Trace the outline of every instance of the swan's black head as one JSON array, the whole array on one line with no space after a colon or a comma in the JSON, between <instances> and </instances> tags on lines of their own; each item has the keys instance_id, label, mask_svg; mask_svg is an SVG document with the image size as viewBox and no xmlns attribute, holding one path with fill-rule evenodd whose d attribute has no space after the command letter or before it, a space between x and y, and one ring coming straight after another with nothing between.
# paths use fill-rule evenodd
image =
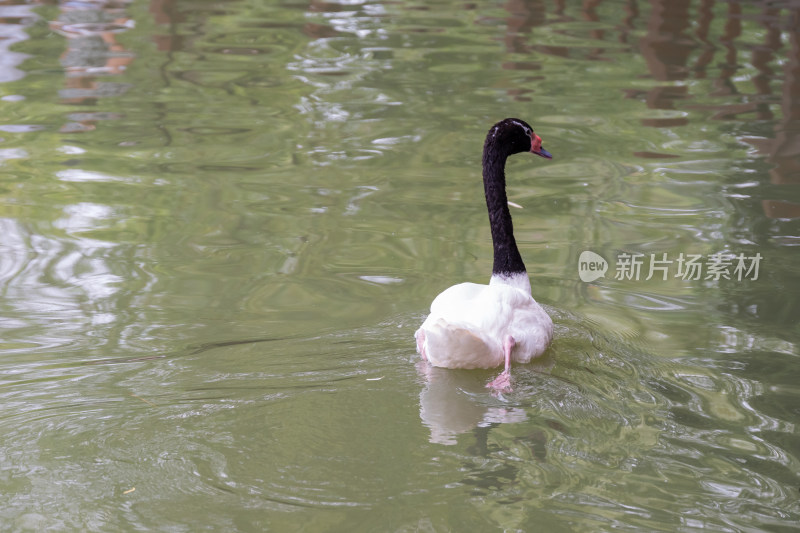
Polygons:
<instances>
[{"instance_id":1,"label":"swan's black head","mask_svg":"<svg viewBox=\"0 0 800 533\"><path fill-rule=\"evenodd\" d=\"M515 118L507 118L494 125L488 132L485 146L487 149L490 145L496 150L503 150L508 155L524 152L530 152L545 158L551 159L552 155L542 147L542 139L534 133L532 127L523 120Z\"/></svg>"}]
</instances>

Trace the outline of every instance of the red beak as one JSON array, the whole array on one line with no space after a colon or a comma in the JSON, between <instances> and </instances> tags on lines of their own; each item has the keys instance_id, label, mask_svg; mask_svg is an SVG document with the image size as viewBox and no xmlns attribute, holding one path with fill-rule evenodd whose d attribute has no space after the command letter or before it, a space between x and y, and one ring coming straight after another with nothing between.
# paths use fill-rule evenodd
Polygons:
<instances>
[{"instance_id":1,"label":"red beak","mask_svg":"<svg viewBox=\"0 0 800 533\"><path fill-rule=\"evenodd\" d=\"M533 134L531 141L531 153L538 155L543 158L552 159L552 155L546 150L542 146L542 139L537 134Z\"/></svg>"}]
</instances>

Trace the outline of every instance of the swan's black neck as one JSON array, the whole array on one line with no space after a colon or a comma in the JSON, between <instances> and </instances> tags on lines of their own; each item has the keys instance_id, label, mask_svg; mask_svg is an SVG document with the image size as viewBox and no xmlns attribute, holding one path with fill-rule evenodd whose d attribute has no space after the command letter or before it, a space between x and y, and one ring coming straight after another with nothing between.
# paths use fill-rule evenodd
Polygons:
<instances>
[{"instance_id":1,"label":"swan's black neck","mask_svg":"<svg viewBox=\"0 0 800 533\"><path fill-rule=\"evenodd\" d=\"M492 275L510 278L515 274L526 273L526 269L518 249L513 232L513 227L507 199L504 169L507 158L510 154L507 148L495 142L495 137L490 133L485 142L483 156L483 180L493 243L494 261Z\"/></svg>"}]
</instances>

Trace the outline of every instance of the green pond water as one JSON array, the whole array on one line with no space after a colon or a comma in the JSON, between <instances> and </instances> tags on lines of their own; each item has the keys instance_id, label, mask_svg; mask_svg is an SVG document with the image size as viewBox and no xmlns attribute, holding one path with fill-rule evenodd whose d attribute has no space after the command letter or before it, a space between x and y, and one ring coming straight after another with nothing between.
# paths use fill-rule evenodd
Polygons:
<instances>
[{"instance_id":1,"label":"green pond water","mask_svg":"<svg viewBox=\"0 0 800 533\"><path fill-rule=\"evenodd\" d=\"M6 0L0 8L0 531L61 531L790 531L800 522L800 4L790 1L643 0L452 2L116 0L45 2ZM482 140L492 124L508 116L531 122L554 160L518 154L506 168L516 234L537 297L555 321L555 341L542 359L513 368L514 391L494 396L483 387L498 370L459 371L424 368L412 337L439 291L462 281L488 282L492 250L480 172Z\"/></svg>"}]
</instances>

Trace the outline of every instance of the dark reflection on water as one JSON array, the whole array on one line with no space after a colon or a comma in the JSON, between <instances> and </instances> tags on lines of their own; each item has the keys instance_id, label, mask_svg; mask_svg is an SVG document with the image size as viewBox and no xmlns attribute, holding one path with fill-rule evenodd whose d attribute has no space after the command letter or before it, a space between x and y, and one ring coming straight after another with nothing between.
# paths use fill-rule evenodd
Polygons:
<instances>
[{"instance_id":1,"label":"dark reflection on water","mask_svg":"<svg viewBox=\"0 0 800 533\"><path fill-rule=\"evenodd\" d=\"M798 343L799 144L800 6L792 1L631 0L572 2L538 0L483 4L331 2L227 3L157 1L0 4L0 296L0 473L8 503L0 511L0 530L216 529L233 530L364 530L781 530L800 521ZM492 253L480 185L480 144L488 125L505 115L530 119L557 158L548 163L512 160L507 171L517 233L539 298L557 322L556 342L543 360L514 370L515 392L495 398L483 386L493 373L418 368L412 336L434 294L457 281L486 281ZM577 258L586 249L610 259L619 254L762 254L761 277L748 280L624 280L611 271L589 284L578 281Z\"/></svg>"}]
</instances>

